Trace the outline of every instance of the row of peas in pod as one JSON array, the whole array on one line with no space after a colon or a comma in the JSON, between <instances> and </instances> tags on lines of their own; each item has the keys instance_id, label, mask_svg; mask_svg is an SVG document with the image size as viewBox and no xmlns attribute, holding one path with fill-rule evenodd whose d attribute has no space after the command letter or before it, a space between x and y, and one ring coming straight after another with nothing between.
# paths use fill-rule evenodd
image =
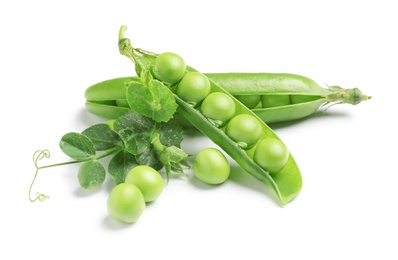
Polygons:
<instances>
[{"instance_id":1,"label":"row of peas in pod","mask_svg":"<svg viewBox=\"0 0 398 260\"><path fill-rule=\"evenodd\" d=\"M309 96L305 95L299 95L277 94L279 95L271 94L266 95L236 95L235 97L247 107L251 109L256 108L270 108L290 105L291 104L297 104L312 101L322 97L319 95L313 95Z\"/></svg>"},{"instance_id":2,"label":"row of peas in pod","mask_svg":"<svg viewBox=\"0 0 398 260\"><path fill-rule=\"evenodd\" d=\"M252 159L265 170L271 173L277 172L284 166L287 161L289 156L289 152L286 146L280 140L270 137L264 137L261 124L259 119L253 115L242 113L241 115L236 108L236 104L230 95L219 91L212 91L210 81L206 76L199 72L194 71L190 72L185 72L185 64L182 58L176 54L170 53L162 53L156 59L154 73L156 77L163 81L176 85L175 92L180 98L198 110L204 116L220 129L240 147L252 154Z\"/></svg>"}]
</instances>

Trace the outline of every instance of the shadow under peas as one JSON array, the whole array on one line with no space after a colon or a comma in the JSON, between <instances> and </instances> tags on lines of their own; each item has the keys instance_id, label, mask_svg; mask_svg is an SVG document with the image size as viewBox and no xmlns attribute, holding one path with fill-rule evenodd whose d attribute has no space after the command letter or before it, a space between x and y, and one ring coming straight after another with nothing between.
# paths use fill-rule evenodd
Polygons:
<instances>
[{"instance_id":1,"label":"shadow under peas","mask_svg":"<svg viewBox=\"0 0 398 260\"><path fill-rule=\"evenodd\" d=\"M223 184L208 184L200 180L194 176L192 177L191 177L189 181L194 187L204 190L212 190Z\"/></svg>"},{"instance_id":2,"label":"shadow under peas","mask_svg":"<svg viewBox=\"0 0 398 260\"><path fill-rule=\"evenodd\" d=\"M75 189L74 194L75 196L80 197L87 197L97 193L101 190L101 187L90 190L82 188L82 187L79 186Z\"/></svg>"},{"instance_id":3,"label":"shadow under peas","mask_svg":"<svg viewBox=\"0 0 398 260\"><path fill-rule=\"evenodd\" d=\"M107 119L90 113L84 108L82 108L78 116L79 119L88 127L92 125L93 125L106 122L107 120Z\"/></svg>"},{"instance_id":4,"label":"shadow under peas","mask_svg":"<svg viewBox=\"0 0 398 260\"><path fill-rule=\"evenodd\" d=\"M108 215L103 219L102 224L102 226L107 229L110 230L118 230L128 228L134 225L137 222L131 223L125 223L116 219L112 218L112 217Z\"/></svg>"},{"instance_id":5,"label":"shadow under peas","mask_svg":"<svg viewBox=\"0 0 398 260\"><path fill-rule=\"evenodd\" d=\"M251 190L253 190L265 195L266 197L271 198L277 203L279 201L274 191L269 185L258 180L245 171L238 165L231 165L231 170L229 178L229 181L233 181L235 183Z\"/></svg>"},{"instance_id":6,"label":"shadow under peas","mask_svg":"<svg viewBox=\"0 0 398 260\"><path fill-rule=\"evenodd\" d=\"M301 123L308 122L313 120L317 120L329 118L344 117L350 117L350 114L342 112L333 111L329 111L329 109L326 113L323 109L317 111L313 114L309 116L303 118L290 121L275 123L268 123L268 126L272 129L278 129L285 128L291 126L297 125Z\"/></svg>"}]
</instances>

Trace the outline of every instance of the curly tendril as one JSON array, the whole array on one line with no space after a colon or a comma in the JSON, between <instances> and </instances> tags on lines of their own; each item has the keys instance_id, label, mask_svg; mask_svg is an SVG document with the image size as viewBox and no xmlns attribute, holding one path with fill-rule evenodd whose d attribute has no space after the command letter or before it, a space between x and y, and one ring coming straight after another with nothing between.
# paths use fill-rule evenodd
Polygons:
<instances>
[{"instance_id":1,"label":"curly tendril","mask_svg":"<svg viewBox=\"0 0 398 260\"><path fill-rule=\"evenodd\" d=\"M31 194L32 187L36 179L38 172L40 168L38 165L38 161L44 158L49 158L50 156L50 152L46 149L44 150L38 150L34 152L33 157L33 162L36 169L36 171L34 177L30 186L29 193L29 200L32 202L36 202L34 201L38 200L42 202L47 199L49 199L49 196L46 195L38 192L36 193L36 197L32 199Z\"/></svg>"}]
</instances>

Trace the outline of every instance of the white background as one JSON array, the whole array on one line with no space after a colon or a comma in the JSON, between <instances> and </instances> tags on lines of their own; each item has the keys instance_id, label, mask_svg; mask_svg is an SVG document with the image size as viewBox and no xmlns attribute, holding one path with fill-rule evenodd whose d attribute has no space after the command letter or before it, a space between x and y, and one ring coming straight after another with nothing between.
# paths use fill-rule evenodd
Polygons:
<instances>
[{"instance_id":1,"label":"white background","mask_svg":"<svg viewBox=\"0 0 398 260\"><path fill-rule=\"evenodd\" d=\"M397 127L398 20L396 4L390 1L200 1L196 3L185 1L15 1L0 2L1 127L1 170L0 259L231 259L354 259L397 259L398 226ZM236 173L223 185L212 187L199 183L188 170L186 178L173 178L157 201L148 205L140 219L132 225L121 224L107 217L106 199L113 186L110 178L96 191L82 191L77 182L77 165L41 170L33 189L51 196L46 202L28 202L28 190L35 171L31 156L36 149L49 149L52 157L39 163L43 165L70 160L59 150L58 143L63 134L73 131L79 132L103 119L89 114L84 109L84 90L90 85L106 79L134 74L134 65L117 51L117 33L122 24L129 26L126 34L134 45L155 52L172 51L180 54L188 64L203 72L286 72L306 75L322 84L339 85L345 88L357 87L374 99L355 106L343 105L331 107L327 112L301 121L273 126L275 131L286 143L301 168L304 184L301 194L287 206L281 208L270 188L258 182L245 173ZM213 144L205 138L188 138L183 143L183 148L191 154Z\"/></svg>"}]
</instances>

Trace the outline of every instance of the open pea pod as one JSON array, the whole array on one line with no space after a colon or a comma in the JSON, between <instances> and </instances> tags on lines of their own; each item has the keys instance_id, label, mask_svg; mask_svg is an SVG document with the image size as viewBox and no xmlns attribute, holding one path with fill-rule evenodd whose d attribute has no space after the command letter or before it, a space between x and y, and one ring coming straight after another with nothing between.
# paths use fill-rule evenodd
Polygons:
<instances>
[{"instance_id":1,"label":"open pea pod","mask_svg":"<svg viewBox=\"0 0 398 260\"><path fill-rule=\"evenodd\" d=\"M217 84L210 80L211 89L209 95L216 92L225 94L232 100L235 106L235 115L246 114L251 116L260 123L261 131L257 143L247 148L232 140L226 133L225 126L228 122L219 125L209 118L202 114L200 107L202 105L195 106L190 103L183 100L176 94L174 86L164 82L164 84L170 87L177 104L177 113L187 120L191 124L208 137L222 149L246 171L259 180L270 185L273 189L282 205L286 204L292 200L300 193L302 186L302 179L300 171L292 155L289 152L285 164L276 171L272 171L272 174L261 167L254 160L254 153L260 141L269 138L275 139L283 144L282 140L256 115L239 101ZM143 77L143 83L148 79L148 74L154 66L154 62L158 55L153 53L134 48L130 44L130 40L123 37L124 32L126 28L122 27L119 36L119 48L121 53L129 58L135 63L137 74ZM132 97L130 91L135 91L134 84L130 84L126 91L128 97ZM192 67L187 67L187 72L195 71ZM128 98L128 104L131 106L134 101Z\"/></svg>"},{"instance_id":2,"label":"open pea pod","mask_svg":"<svg viewBox=\"0 0 398 260\"><path fill-rule=\"evenodd\" d=\"M206 118L199 110L194 108L189 104L176 96L178 105L177 112L182 116L200 131L211 139L216 144L221 148L232 158L246 171L254 177L263 182L268 184L273 188L282 204L286 204L292 200L300 193L302 186L302 178L299 168L292 155L290 154L287 162L283 168L276 173L271 174L263 169L253 161L253 153L256 147L249 150L244 150L225 133L225 129L215 127L213 123ZM252 111L240 103L237 99L233 98L236 109L236 114L246 114L254 116L258 118ZM280 139L265 123L261 121L262 133L261 139L270 137ZM212 92L222 92L231 95L226 91L211 81ZM192 68L188 70L194 71Z\"/></svg>"}]
</instances>

